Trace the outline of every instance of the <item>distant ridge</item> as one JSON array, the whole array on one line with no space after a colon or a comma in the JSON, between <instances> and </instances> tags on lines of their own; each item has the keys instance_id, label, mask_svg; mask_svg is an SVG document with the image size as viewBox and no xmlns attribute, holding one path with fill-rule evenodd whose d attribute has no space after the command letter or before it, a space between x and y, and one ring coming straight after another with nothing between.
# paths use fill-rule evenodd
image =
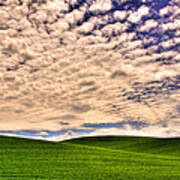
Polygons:
<instances>
[{"instance_id":1,"label":"distant ridge","mask_svg":"<svg viewBox=\"0 0 180 180\"><path fill-rule=\"evenodd\" d=\"M143 137L146 138L163 139L180 139L180 136L169 136L165 137L155 136L135 135L104 135L100 134L96 135L79 135L75 133L74 132L69 130L68 132L62 135L58 136L54 136L46 138L40 136L38 137L29 137L20 135L12 134L0 134L0 137L12 137L20 139L22 138L23 139L46 141L58 142L69 141L75 139L92 138L107 138L122 137L143 138Z\"/></svg>"}]
</instances>

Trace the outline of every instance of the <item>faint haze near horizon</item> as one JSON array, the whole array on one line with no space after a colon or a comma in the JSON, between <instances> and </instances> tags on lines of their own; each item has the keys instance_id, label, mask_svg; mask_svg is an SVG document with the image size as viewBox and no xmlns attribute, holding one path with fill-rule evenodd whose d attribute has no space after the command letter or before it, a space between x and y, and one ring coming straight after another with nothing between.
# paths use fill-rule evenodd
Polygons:
<instances>
[{"instance_id":1,"label":"faint haze near horizon","mask_svg":"<svg viewBox=\"0 0 180 180\"><path fill-rule=\"evenodd\" d=\"M102 135L126 135L168 137L180 137L180 4L179 0L77 0L23 0L0 0L0 135L13 135L23 137L39 138L55 140L61 140L76 137Z\"/></svg>"}]
</instances>

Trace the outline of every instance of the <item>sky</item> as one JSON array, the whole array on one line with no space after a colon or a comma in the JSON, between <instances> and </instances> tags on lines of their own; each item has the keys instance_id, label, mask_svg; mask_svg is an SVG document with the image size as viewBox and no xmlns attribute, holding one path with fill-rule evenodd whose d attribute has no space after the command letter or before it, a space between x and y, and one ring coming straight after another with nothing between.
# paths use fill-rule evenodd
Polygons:
<instances>
[{"instance_id":1,"label":"sky","mask_svg":"<svg viewBox=\"0 0 180 180\"><path fill-rule=\"evenodd\" d=\"M60 0L9 0L0 2L0 135L16 136L48 140L59 141L75 137L105 135L125 135L162 137L180 137L180 8L180 0L174 0Z\"/></svg>"}]
</instances>

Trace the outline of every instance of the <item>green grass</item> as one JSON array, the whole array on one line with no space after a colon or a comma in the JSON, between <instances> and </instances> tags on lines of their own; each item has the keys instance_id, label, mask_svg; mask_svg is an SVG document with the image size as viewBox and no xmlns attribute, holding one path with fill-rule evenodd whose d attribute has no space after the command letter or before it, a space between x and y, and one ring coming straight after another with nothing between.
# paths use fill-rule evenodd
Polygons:
<instances>
[{"instance_id":1,"label":"green grass","mask_svg":"<svg viewBox=\"0 0 180 180\"><path fill-rule=\"evenodd\" d=\"M180 180L180 139L177 138L173 139L159 139L143 137L93 137L76 139L63 142L54 143L52 142L39 141L0 136L0 179L4 179L11 180L15 179L20 180L28 179L32 180L37 179L44 179L53 180L55 179L62 180L129 180Z\"/></svg>"}]
</instances>

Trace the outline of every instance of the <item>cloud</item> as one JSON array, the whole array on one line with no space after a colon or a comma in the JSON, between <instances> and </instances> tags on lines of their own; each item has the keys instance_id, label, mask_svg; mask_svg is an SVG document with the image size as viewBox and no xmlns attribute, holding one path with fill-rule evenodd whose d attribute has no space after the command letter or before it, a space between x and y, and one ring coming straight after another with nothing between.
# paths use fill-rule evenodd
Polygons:
<instances>
[{"instance_id":1,"label":"cloud","mask_svg":"<svg viewBox=\"0 0 180 180\"><path fill-rule=\"evenodd\" d=\"M180 114L180 104L176 106L176 109L179 114Z\"/></svg>"},{"instance_id":2,"label":"cloud","mask_svg":"<svg viewBox=\"0 0 180 180\"><path fill-rule=\"evenodd\" d=\"M77 113L83 113L88 111L92 108L87 104L81 104L83 105L80 104L76 105L72 104L71 107L72 111L76 112Z\"/></svg>"},{"instance_id":3,"label":"cloud","mask_svg":"<svg viewBox=\"0 0 180 180\"><path fill-rule=\"evenodd\" d=\"M52 117L47 118L47 120L70 120L70 121L74 119L78 119L78 117L72 114L64 114L66 115Z\"/></svg>"},{"instance_id":4,"label":"cloud","mask_svg":"<svg viewBox=\"0 0 180 180\"><path fill-rule=\"evenodd\" d=\"M4 131L21 132L28 133L23 130L43 132L58 132L79 129L85 124L91 126L97 126L101 128L86 127L94 131L86 134L106 133L110 134L114 129L117 134L133 133L138 134L155 134L159 136L167 136L164 132L170 130L168 136L175 133L179 128L180 83L179 78L180 61L179 50L179 10L180 4L175 0L158 1L146 0L131 1L107 0L102 1L97 0L73 1L68 0L34 1L26 0L22 3L8 1L2 2L0 13L0 53L0 99L0 130ZM126 129L115 128L116 124ZM82 134L78 130L75 134ZM133 119L126 118L133 117Z\"/></svg>"}]
</instances>

